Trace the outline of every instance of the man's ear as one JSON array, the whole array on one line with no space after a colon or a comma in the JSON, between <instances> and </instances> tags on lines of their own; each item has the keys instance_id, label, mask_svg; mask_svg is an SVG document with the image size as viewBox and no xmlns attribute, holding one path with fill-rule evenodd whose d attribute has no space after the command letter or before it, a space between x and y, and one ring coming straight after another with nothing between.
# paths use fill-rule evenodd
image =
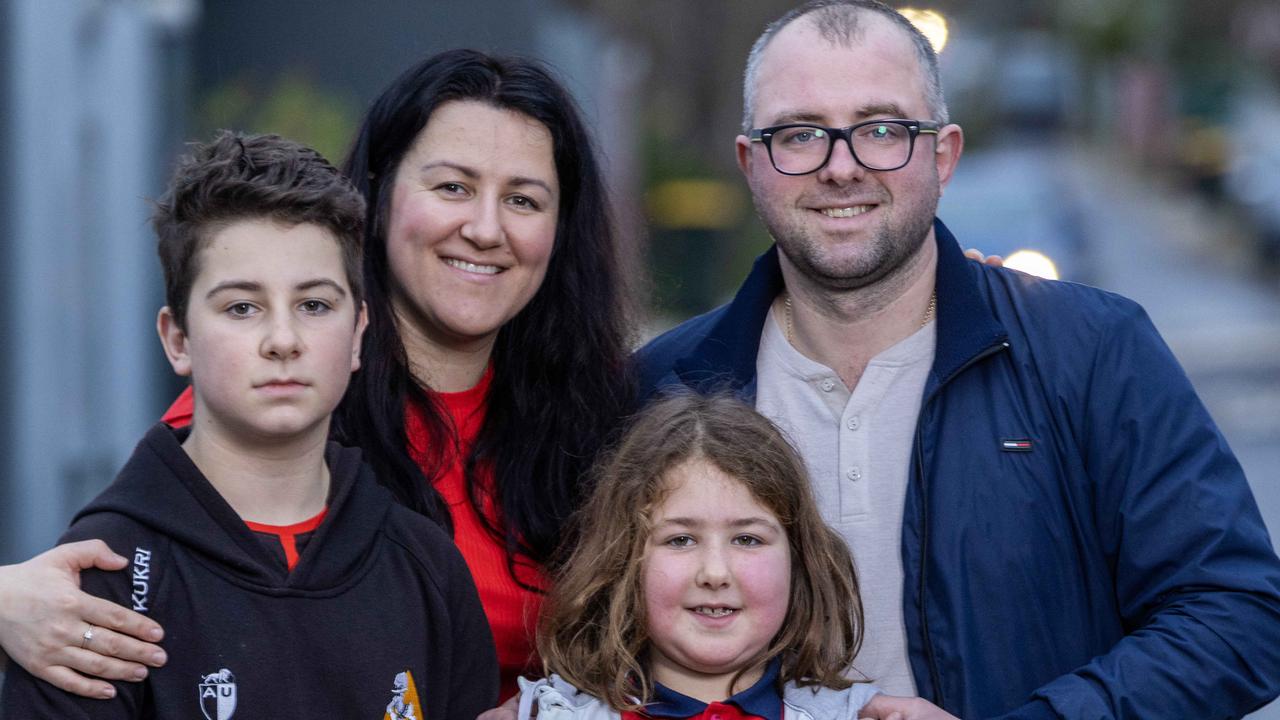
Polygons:
<instances>
[{"instance_id":1,"label":"man's ear","mask_svg":"<svg viewBox=\"0 0 1280 720\"><path fill-rule=\"evenodd\" d=\"M361 366L361 357L362 337L368 325L368 318L367 303L362 301L357 315L355 331L353 335L352 344L352 358L351 373L359 370Z\"/></svg>"},{"instance_id":2,"label":"man's ear","mask_svg":"<svg viewBox=\"0 0 1280 720\"><path fill-rule=\"evenodd\" d=\"M947 124L940 129L937 138L934 160L936 165L940 188L945 188L949 182L963 150L964 141L963 132L960 126L955 124Z\"/></svg>"},{"instance_id":3,"label":"man's ear","mask_svg":"<svg viewBox=\"0 0 1280 720\"><path fill-rule=\"evenodd\" d=\"M737 135L735 142L735 148L738 165L745 177L749 180L751 176L751 142L747 136L743 135Z\"/></svg>"},{"instance_id":4,"label":"man's ear","mask_svg":"<svg viewBox=\"0 0 1280 720\"><path fill-rule=\"evenodd\" d=\"M188 338L170 307L164 305L158 313L156 328L167 358L176 374L188 378L191 374L191 361L188 349Z\"/></svg>"}]
</instances>

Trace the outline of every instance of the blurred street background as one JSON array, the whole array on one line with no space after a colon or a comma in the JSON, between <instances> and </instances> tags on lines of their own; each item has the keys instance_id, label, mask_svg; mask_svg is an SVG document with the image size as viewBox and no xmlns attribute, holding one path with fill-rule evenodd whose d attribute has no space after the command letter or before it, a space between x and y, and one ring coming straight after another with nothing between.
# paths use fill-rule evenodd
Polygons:
<instances>
[{"instance_id":1,"label":"blurred street background","mask_svg":"<svg viewBox=\"0 0 1280 720\"><path fill-rule=\"evenodd\" d=\"M0 0L0 238L3 307L0 337L0 563L22 560L51 545L75 510L108 482L133 445L179 390L152 330L163 292L146 216L183 144L223 127L291 136L340 161L366 104L399 72L428 53L459 46L537 56L551 64L579 98L604 156L634 273L644 278L647 334L727 300L767 240L734 163L733 141L741 122L741 73L748 48L765 24L792 5L778 0L470 0L466 3L326 0ZM1040 271L1118 292L1142 302L1175 351L1245 467L1273 535L1280 527L1280 96L1280 4L1272 0L913 0L919 23L936 39L953 120L966 128L967 150L939 213L964 243ZM1253 717L1280 719L1280 705Z\"/></svg>"}]
</instances>

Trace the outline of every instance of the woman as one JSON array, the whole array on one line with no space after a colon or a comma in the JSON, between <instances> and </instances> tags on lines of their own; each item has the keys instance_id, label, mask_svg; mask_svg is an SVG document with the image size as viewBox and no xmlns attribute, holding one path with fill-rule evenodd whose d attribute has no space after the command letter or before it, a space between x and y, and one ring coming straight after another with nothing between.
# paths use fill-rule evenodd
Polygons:
<instances>
[{"instance_id":1,"label":"woman","mask_svg":"<svg viewBox=\"0 0 1280 720\"><path fill-rule=\"evenodd\" d=\"M361 447L380 478L401 502L449 527L475 578L498 648L505 698L515 691L514 677L534 665L531 626L538 609L544 568L554 563L566 518L581 496L580 478L630 400L624 315L615 237L610 226L604 185L589 136L569 95L545 70L531 62L454 49L428 58L399 77L371 106L344 168L370 204L364 274L371 321L363 345L362 365L335 417L334 434L343 443ZM159 665L158 649L129 637L156 639L154 624L82 594L70 586L84 566L119 568L122 564L99 544L60 547L22 565L0 569L0 644L32 673L73 692L104 697L111 685L78 674L136 680L143 664ZM189 406L180 398L165 419L181 423ZM83 632L94 625L92 641Z\"/></svg>"},{"instance_id":2,"label":"woman","mask_svg":"<svg viewBox=\"0 0 1280 720\"><path fill-rule=\"evenodd\" d=\"M592 143L567 91L533 63L491 58L469 50L440 53L402 75L370 108L345 168L369 200L370 239L365 265L371 320L364 347L365 369L358 374L337 416L339 440L363 448L375 469L402 502L448 526L471 567L496 636L505 694L515 691L514 678L532 660L531 624L536 615L542 568L553 561L566 516L579 503L579 479L630 398L617 251Z\"/></svg>"}]
</instances>

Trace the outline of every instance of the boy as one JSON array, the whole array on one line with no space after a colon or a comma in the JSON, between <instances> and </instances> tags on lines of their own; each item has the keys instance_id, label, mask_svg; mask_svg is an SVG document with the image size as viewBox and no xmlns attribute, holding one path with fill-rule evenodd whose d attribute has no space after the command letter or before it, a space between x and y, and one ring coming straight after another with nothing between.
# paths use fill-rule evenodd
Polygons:
<instances>
[{"instance_id":1,"label":"boy","mask_svg":"<svg viewBox=\"0 0 1280 720\"><path fill-rule=\"evenodd\" d=\"M326 443L330 417L359 363L360 339L367 322L360 281L364 202L348 181L317 153L281 138L222 133L183 161L154 215L168 303L159 313L157 331L174 371L192 380L195 408L189 431L153 426L113 484L78 514L63 541L100 537L133 558L127 572L85 572L87 590L152 616L165 626L169 663L142 683L117 683L113 701L86 700L58 690L14 667L4 688L3 711L13 718L252 718L256 717L471 718L496 704L497 672L491 636L468 571L449 538L436 525L396 504L361 462L359 451ZM87 627L82 646L93 642L93 627Z\"/></svg>"}]
</instances>

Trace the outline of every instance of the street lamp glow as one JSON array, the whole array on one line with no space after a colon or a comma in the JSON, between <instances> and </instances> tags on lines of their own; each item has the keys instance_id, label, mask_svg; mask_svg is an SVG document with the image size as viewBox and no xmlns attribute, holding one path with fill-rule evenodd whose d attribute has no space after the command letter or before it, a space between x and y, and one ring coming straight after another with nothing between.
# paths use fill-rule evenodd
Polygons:
<instances>
[{"instance_id":1,"label":"street lamp glow","mask_svg":"<svg viewBox=\"0 0 1280 720\"><path fill-rule=\"evenodd\" d=\"M935 53L941 53L946 45L948 38L948 26L946 18L940 13L933 10L910 8L903 8L898 11L922 32L933 46Z\"/></svg>"},{"instance_id":2,"label":"street lamp glow","mask_svg":"<svg viewBox=\"0 0 1280 720\"><path fill-rule=\"evenodd\" d=\"M1011 253L1004 261L1004 267L1021 271L1029 274L1048 279L1059 279L1059 272L1054 262L1047 256L1037 251L1023 249Z\"/></svg>"}]
</instances>

